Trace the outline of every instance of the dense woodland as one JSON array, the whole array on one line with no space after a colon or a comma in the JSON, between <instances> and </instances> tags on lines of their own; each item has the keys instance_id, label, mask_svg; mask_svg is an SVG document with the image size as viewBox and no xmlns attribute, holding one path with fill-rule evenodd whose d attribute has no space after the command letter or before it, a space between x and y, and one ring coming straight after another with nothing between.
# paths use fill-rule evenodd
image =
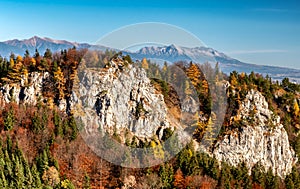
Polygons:
<instances>
[{"instance_id":1,"label":"dense woodland","mask_svg":"<svg viewBox=\"0 0 300 189\"><path fill-rule=\"evenodd\" d=\"M0 188L121 188L128 176L133 175L137 178L135 188L225 188L300 188L299 165L294 167L292 173L283 180L273 175L271 171L265 172L260 165L256 165L251 171L251 176L247 175L249 171L243 163L235 168L223 163L220 167L217 160L194 150L192 143L182 150L176 157L162 165L143 169L122 168L102 159L91 151L80 136L71 111L62 112L56 107L62 99L70 98L74 83L77 82L80 69L109 66L110 59L120 56L126 62L133 63L129 56L122 56L111 51L101 52L78 50L74 48L54 53L48 50L41 56L37 50L34 55L30 55L27 50L23 56L11 54L10 59L0 58L0 85L20 82L21 76L32 72L49 73L51 76L49 80L44 82L43 95L53 100L48 102L40 102L35 105L16 104L13 100L8 104L1 102L0 113ZM290 142L299 158L300 155L300 138L298 134L300 127L300 116L299 101L300 85L291 83L287 78L280 82L271 80L268 76L264 77L254 73L249 74L233 72L228 76L220 72L217 64L213 69L209 64L197 65L192 63L180 62L175 63L186 73L191 82L181 82L180 74L173 74L167 64L160 66L145 59L135 64L139 64L154 78L165 78L170 81L177 82L184 93L189 94L191 85L196 89L201 107L199 114L206 118L193 123L197 128L194 134L195 140L201 140L204 132L214 132L213 129L207 129L213 120L208 118L214 113L214 106L218 106L218 92L210 95L210 90L217 91L227 81L231 84L227 90L228 104L225 121L221 129L220 138L224 133L241 126L238 119L232 122L230 118L235 115L239 105L250 89L255 89L261 92L266 98L272 111L281 117L283 125L288 133ZM161 92L165 97L165 101L172 102L172 87L166 82L153 79L154 83L159 84Z\"/></svg>"}]
</instances>

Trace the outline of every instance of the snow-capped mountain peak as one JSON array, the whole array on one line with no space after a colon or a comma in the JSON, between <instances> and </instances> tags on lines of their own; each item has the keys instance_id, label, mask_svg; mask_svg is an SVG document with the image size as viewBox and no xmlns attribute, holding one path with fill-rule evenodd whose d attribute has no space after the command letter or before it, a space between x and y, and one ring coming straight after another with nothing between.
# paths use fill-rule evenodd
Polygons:
<instances>
[{"instance_id":1,"label":"snow-capped mountain peak","mask_svg":"<svg viewBox=\"0 0 300 189\"><path fill-rule=\"evenodd\" d=\"M161 55L167 54L173 56L175 56L182 55L184 52L181 47L180 47L176 45L172 44L173 45L159 47L155 46L147 46L142 48L135 53L144 54Z\"/></svg>"},{"instance_id":2,"label":"snow-capped mountain peak","mask_svg":"<svg viewBox=\"0 0 300 189\"><path fill-rule=\"evenodd\" d=\"M159 47L155 46L147 46L142 48L133 54L147 55L153 58L161 58L165 56L171 57L175 60L181 60L179 59L185 60L189 60L194 61L196 62L200 60L202 61L215 62L216 57L231 60L233 59L229 57L224 54L217 51L211 48L205 47L204 46L200 47L189 48L187 47L181 47L177 45L173 44L172 44L168 46L163 46Z\"/></svg>"}]
</instances>

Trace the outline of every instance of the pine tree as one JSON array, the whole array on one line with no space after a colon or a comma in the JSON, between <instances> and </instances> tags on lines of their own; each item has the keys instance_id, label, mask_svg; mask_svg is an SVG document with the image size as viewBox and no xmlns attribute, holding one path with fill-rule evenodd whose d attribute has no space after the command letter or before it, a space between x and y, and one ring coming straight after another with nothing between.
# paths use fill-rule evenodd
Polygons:
<instances>
[{"instance_id":1,"label":"pine tree","mask_svg":"<svg viewBox=\"0 0 300 189\"><path fill-rule=\"evenodd\" d=\"M40 64L38 66L38 70L42 72L48 71L49 67L48 60L45 58L44 58L40 60Z\"/></svg>"},{"instance_id":2,"label":"pine tree","mask_svg":"<svg viewBox=\"0 0 300 189\"><path fill-rule=\"evenodd\" d=\"M9 185L13 174L13 170L12 159L14 159L10 157L8 150L5 150L4 163L5 161L5 177L8 179L6 179L7 181L7 185Z\"/></svg>"},{"instance_id":3,"label":"pine tree","mask_svg":"<svg viewBox=\"0 0 300 189\"><path fill-rule=\"evenodd\" d=\"M218 179L219 175L219 164L217 160L218 159L212 158L209 162L209 169L207 171L209 176L216 180Z\"/></svg>"},{"instance_id":4,"label":"pine tree","mask_svg":"<svg viewBox=\"0 0 300 189\"><path fill-rule=\"evenodd\" d=\"M36 158L37 166L37 168L40 174L43 174L45 170L47 170L49 167L49 161L48 154L46 149L44 149L42 153Z\"/></svg>"},{"instance_id":5,"label":"pine tree","mask_svg":"<svg viewBox=\"0 0 300 189\"><path fill-rule=\"evenodd\" d=\"M290 175L292 174L288 175L287 175L285 179L285 184L287 189L295 189L295 188L292 176Z\"/></svg>"},{"instance_id":6,"label":"pine tree","mask_svg":"<svg viewBox=\"0 0 300 189\"><path fill-rule=\"evenodd\" d=\"M34 178L31 172L31 170L27 162L26 160L26 162L24 165L23 164L24 168L25 182L24 182L26 186L32 186L34 182Z\"/></svg>"},{"instance_id":7,"label":"pine tree","mask_svg":"<svg viewBox=\"0 0 300 189\"><path fill-rule=\"evenodd\" d=\"M7 135L6 144L6 151L10 154L14 153L13 152L12 148L13 148L12 140L11 139L9 135ZM10 157L8 156L7 156L8 158Z\"/></svg>"},{"instance_id":8,"label":"pine tree","mask_svg":"<svg viewBox=\"0 0 300 189\"><path fill-rule=\"evenodd\" d=\"M245 189L251 189L252 187L252 185L251 180L249 174L248 176L249 171L245 162L243 162L239 167L241 173L241 177L242 181L241 186Z\"/></svg>"},{"instance_id":9,"label":"pine tree","mask_svg":"<svg viewBox=\"0 0 300 189\"><path fill-rule=\"evenodd\" d=\"M224 189L222 188L226 189L230 189L230 185L231 177L230 169L229 169L228 165L224 164L222 164L222 167L220 175L218 182L218 187Z\"/></svg>"},{"instance_id":10,"label":"pine tree","mask_svg":"<svg viewBox=\"0 0 300 189\"><path fill-rule=\"evenodd\" d=\"M53 62L52 71L53 73L57 71L58 69L58 64L56 60Z\"/></svg>"},{"instance_id":11,"label":"pine tree","mask_svg":"<svg viewBox=\"0 0 300 189\"><path fill-rule=\"evenodd\" d=\"M52 59L52 54L51 50L47 48L44 54L44 58L48 59Z\"/></svg>"},{"instance_id":12,"label":"pine tree","mask_svg":"<svg viewBox=\"0 0 300 189\"><path fill-rule=\"evenodd\" d=\"M171 165L165 164L163 165L161 165L159 171L159 175L163 184L165 188L170 188L172 187L173 179L174 181L174 177L173 173L174 175L173 167Z\"/></svg>"},{"instance_id":13,"label":"pine tree","mask_svg":"<svg viewBox=\"0 0 300 189\"><path fill-rule=\"evenodd\" d=\"M182 171L184 175L190 175L191 173L190 165L190 161L192 157L193 153L192 153L191 149L187 148L184 148L179 154L177 159L178 163L178 165L181 169L181 171Z\"/></svg>"},{"instance_id":14,"label":"pine tree","mask_svg":"<svg viewBox=\"0 0 300 189\"><path fill-rule=\"evenodd\" d=\"M4 130L7 131L12 129L14 125L15 122L14 111L12 107L10 107L4 118Z\"/></svg>"},{"instance_id":15,"label":"pine tree","mask_svg":"<svg viewBox=\"0 0 300 189\"><path fill-rule=\"evenodd\" d=\"M83 184L83 189L90 189L91 188L90 183L90 177L86 174L85 173Z\"/></svg>"},{"instance_id":16,"label":"pine tree","mask_svg":"<svg viewBox=\"0 0 300 189\"><path fill-rule=\"evenodd\" d=\"M9 69L13 69L15 64L15 55L13 53L10 55L9 68Z\"/></svg>"},{"instance_id":17,"label":"pine tree","mask_svg":"<svg viewBox=\"0 0 300 189\"><path fill-rule=\"evenodd\" d=\"M278 189L279 187L279 179L277 175L273 175L273 173L271 169L269 169L266 175L266 188Z\"/></svg>"},{"instance_id":18,"label":"pine tree","mask_svg":"<svg viewBox=\"0 0 300 189\"><path fill-rule=\"evenodd\" d=\"M0 187L4 189L8 188L8 182L7 181L3 170L1 170L0 173Z\"/></svg>"},{"instance_id":19,"label":"pine tree","mask_svg":"<svg viewBox=\"0 0 300 189\"><path fill-rule=\"evenodd\" d=\"M24 168L18 156L16 156L14 162L13 161L14 165L14 179L16 188L23 188L25 187L24 183L25 179L24 174Z\"/></svg>"},{"instance_id":20,"label":"pine tree","mask_svg":"<svg viewBox=\"0 0 300 189\"><path fill-rule=\"evenodd\" d=\"M26 58L30 57L30 54L27 48L24 55L25 59Z\"/></svg>"},{"instance_id":21,"label":"pine tree","mask_svg":"<svg viewBox=\"0 0 300 189\"><path fill-rule=\"evenodd\" d=\"M291 174L294 185L294 187L298 189L299 187L300 189L300 182L299 173L296 167L293 167L292 169L292 173Z\"/></svg>"},{"instance_id":22,"label":"pine tree","mask_svg":"<svg viewBox=\"0 0 300 189\"><path fill-rule=\"evenodd\" d=\"M193 85L193 86L197 86L200 82L200 77L203 75L200 70L196 64L190 63L189 67L187 68L186 73L188 77L191 81ZM208 86L202 86L204 90L205 89L209 87Z\"/></svg>"},{"instance_id":23,"label":"pine tree","mask_svg":"<svg viewBox=\"0 0 300 189\"><path fill-rule=\"evenodd\" d=\"M42 58L39 53L37 49L35 51L34 57L33 55L33 59L35 60L35 65L33 65L38 67L40 64Z\"/></svg>"},{"instance_id":24,"label":"pine tree","mask_svg":"<svg viewBox=\"0 0 300 189\"><path fill-rule=\"evenodd\" d=\"M33 164L31 168L31 171L33 179L32 187L35 188L40 188L42 184L40 179L40 175L37 169L36 164Z\"/></svg>"},{"instance_id":25,"label":"pine tree","mask_svg":"<svg viewBox=\"0 0 300 189\"><path fill-rule=\"evenodd\" d=\"M31 119L32 123L31 125L32 127L32 131L34 131L36 133L42 129L43 125L41 121L40 116L36 111Z\"/></svg>"},{"instance_id":26,"label":"pine tree","mask_svg":"<svg viewBox=\"0 0 300 189\"><path fill-rule=\"evenodd\" d=\"M263 168L260 164L256 164L253 168L252 166L251 174L252 178L252 181L258 184L263 187L264 187L265 179Z\"/></svg>"},{"instance_id":27,"label":"pine tree","mask_svg":"<svg viewBox=\"0 0 300 189\"><path fill-rule=\"evenodd\" d=\"M162 159L164 158L164 151L162 147L162 146L158 140L157 142L159 143L157 144L153 141L151 141L150 144L151 148L153 149L154 155L155 158Z\"/></svg>"},{"instance_id":28,"label":"pine tree","mask_svg":"<svg viewBox=\"0 0 300 189\"><path fill-rule=\"evenodd\" d=\"M54 110L53 112L54 116L53 114L53 120L55 128L55 135L58 136L62 136L63 138L63 131L61 119L58 113L56 113L58 112Z\"/></svg>"},{"instance_id":29,"label":"pine tree","mask_svg":"<svg viewBox=\"0 0 300 189\"><path fill-rule=\"evenodd\" d=\"M69 120L69 126L71 130L71 134L70 138L71 140L75 140L78 134L78 130L76 124L76 122L73 116L71 116Z\"/></svg>"}]
</instances>

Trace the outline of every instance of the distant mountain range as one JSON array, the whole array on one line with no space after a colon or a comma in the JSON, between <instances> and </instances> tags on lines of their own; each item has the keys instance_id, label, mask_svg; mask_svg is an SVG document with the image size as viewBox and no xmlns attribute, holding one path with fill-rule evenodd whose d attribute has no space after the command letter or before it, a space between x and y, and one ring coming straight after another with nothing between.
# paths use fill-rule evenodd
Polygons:
<instances>
[{"instance_id":1,"label":"distant mountain range","mask_svg":"<svg viewBox=\"0 0 300 189\"><path fill-rule=\"evenodd\" d=\"M249 73L252 71L265 75L269 75L275 80L281 80L287 76L291 81L295 82L300 83L300 70L296 69L288 68L273 66L260 65L247 63L242 62L236 59L230 57L225 54L211 48L205 47L197 47L193 48L181 47L174 45L159 47L144 47L137 51L138 52L129 53L133 58L137 59L141 59L144 57L158 60L166 60L172 62L183 60L203 63L204 62L219 62L220 67L223 72L227 74L233 71Z\"/></svg>"},{"instance_id":2,"label":"distant mountain range","mask_svg":"<svg viewBox=\"0 0 300 189\"><path fill-rule=\"evenodd\" d=\"M280 80L287 76L292 81L300 83L300 70L280 67L259 65L241 62L211 48L205 47L197 47L193 48L181 47L174 45L168 45L170 46L156 47L153 46L149 47L144 47L135 52L124 51L124 53L131 55L133 59L138 59L147 58L172 62L184 60L184 61L203 62L219 62L221 70L227 74L234 70L248 73L252 71L266 75L267 74L276 80ZM7 58L12 53L23 55L27 49L32 55L37 48L40 53L44 53L47 48L54 52L74 47L74 46L79 49L85 48L101 50L111 49L112 48L97 45L93 45L86 43L71 42L63 40L56 40L48 38L43 38L35 36L29 39L21 40L16 39L0 42L0 55Z\"/></svg>"},{"instance_id":3,"label":"distant mountain range","mask_svg":"<svg viewBox=\"0 0 300 189\"><path fill-rule=\"evenodd\" d=\"M29 39L19 40L17 39L0 42L0 55L4 57L9 57L12 51L15 54L23 55L24 54L26 50L28 50L30 54L34 54L36 49L41 53L45 52L47 48L54 52L60 51L66 49L74 47L74 46L79 49L86 48L93 49L104 50L107 48L106 47L94 45L89 44L85 43L70 42L65 40L56 40L48 38L43 38L36 36L33 37Z\"/></svg>"}]
</instances>

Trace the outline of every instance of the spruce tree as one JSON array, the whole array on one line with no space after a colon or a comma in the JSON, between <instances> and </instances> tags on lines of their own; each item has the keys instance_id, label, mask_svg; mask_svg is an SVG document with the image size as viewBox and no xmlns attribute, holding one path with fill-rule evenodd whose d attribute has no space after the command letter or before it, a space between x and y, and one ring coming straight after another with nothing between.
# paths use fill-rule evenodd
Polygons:
<instances>
[{"instance_id":1,"label":"spruce tree","mask_svg":"<svg viewBox=\"0 0 300 189\"><path fill-rule=\"evenodd\" d=\"M40 179L40 175L35 164L33 164L31 168L31 171L33 179L32 187L35 188L40 188L42 184Z\"/></svg>"},{"instance_id":2,"label":"spruce tree","mask_svg":"<svg viewBox=\"0 0 300 189\"><path fill-rule=\"evenodd\" d=\"M12 107L10 107L4 118L4 130L7 131L12 129L14 125L15 120L14 115L14 111Z\"/></svg>"}]
</instances>

